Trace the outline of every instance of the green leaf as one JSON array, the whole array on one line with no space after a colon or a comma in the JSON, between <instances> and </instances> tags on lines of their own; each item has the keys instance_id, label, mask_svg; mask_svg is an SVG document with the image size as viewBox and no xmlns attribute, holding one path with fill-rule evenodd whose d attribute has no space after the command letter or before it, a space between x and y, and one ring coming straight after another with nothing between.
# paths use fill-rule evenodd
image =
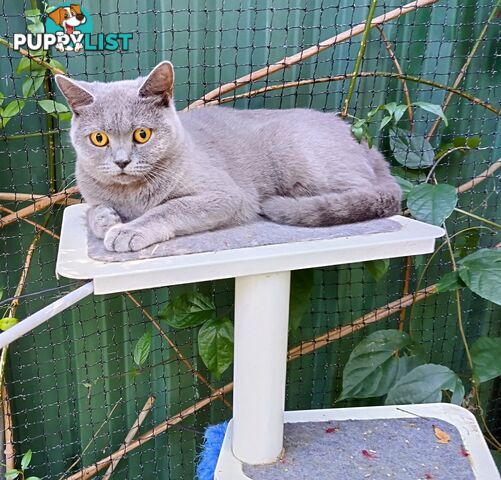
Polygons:
<instances>
[{"instance_id":1,"label":"green leaf","mask_svg":"<svg viewBox=\"0 0 501 480\"><path fill-rule=\"evenodd\" d=\"M146 331L141 337L136 344L134 348L133 355L133 359L136 364L140 367L144 364L148 357L150 352L152 340L152 336L151 331Z\"/></svg>"},{"instance_id":2,"label":"green leaf","mask_svg":"<svg viewBox=\"0 0 501 480\"><path fill-rule=\"evenodd\" d=\"M398 105L395 109L393 115L395 123L398 123L399 119L400 120L407 109L407 105L405 105L401 104L403 105Z\"/></svg>"},{"instance_id":3,"label":"green leaf","mask_svg":"<svg viewBox=\"0 0 501 480\"><path fill-rule=\"evenodd\" d=\"M27 26L28 30L33 34L41 34L45 33L45 29L44 24L40 21L36 21L32 23L33 24Z\"/></svg>"},{"instance_id":4,"label":"green leaf","mask_svg":"<svg viewBox=\"0 0 501 480\"><path fill-rule=\"evenodd\" d=\"M43 84L45 76L45 72L39 72L37 73L33 72L32 76L28 77L23 83L22 88L23 96L26 98L32 97L39 89Z\"/></svg>"},{"instance_id":5,"label":"green leaf","mask_svg":"<svg viewBox=\"0 0 501 480\"><path fill-rule=\"evenodd\" d=\"M396 330L381 330L370 335L361 341L352 351L343 372L343 388L339 400L350 398L367 398L381 396L387 393L394 383L399 371L399 359L394 354L412 345L412 340L407 333Z\"/></svg>"},{"instance_id":6,"label":"green leaf","mask_svg":"<svg viewBox=\"0 0 501 480\"><path fill-rule=\"evenodd\" d=\"M437 292L445 292L454 291L465 286L464 282L461 279L457 271L453 271L446 274L438 281L437 286Z\"/></svg>"},{"instance_id":7,"label":"green leaf","mask_svg":"<svg viewBox=\"0 0 501 480\"><path fill-rule=\"evenodd\" d=\"M26 103L24 100L19 100L17 99L10 102L0 113L0 128L4 128L12 118L16 116L24 107Z\"/></svg>"},{"instance_id":8,"label":"green leaf","mask_svg":"<svg viewBox=\"0 0 501 480\"><path fill-rule=\"evenodd\" d=\"M444 147L445 150L449 150L452 146L452 148L457 147L463 147L467 146L467 141L466 137L462 136L457 136L459 137L455 137L452 141L452 145L448 144L445 144Z\"/></svg>"},{"instance_id":9,"label":"green leaf","mask_svg":"<svg viewBox=\"0 0 501 480\"><path fill-rule=\"evenodd\" d=\"M19 320L15 318L11 317L8 317L0 319L0 329L4 331L5 331L9 329L18 323L19 323Z\"/></svg>"},{"instance_id":10,"label":"green leaf","mask_svg":"<svg viewBox=\"0 0 501 480\"><path fill-rule=\"evenodd\" d=\"M393 127L390 131L389 139L391 151L398 162L408 168L415 169L428 167L432 165L435 156L433 148L429 142L423 137L416 137L410 132L399 128Z\"/></svg>"},{"instance_id":11,"label":"green leaf","mask_svg":"<svg viewBox=\"0 0 501 480\"><path fill-rule=\"evenodd\" d=\"M364 268L369 272L376 282L380 280L387 272L389 268L390 263L389 259L381 259L379 260L367 261L363 262Z\"/></svg>"},{"instance_id":12,"label":"green leaf","mask_svg":"<svg viewBox=\"0 0 501 480\"><path fill-rule=\"evenodd\" d=\"M27 480L41 480L39 477L31 476L27 478L25 479Z\"/></svg>"},{"instance_id":13,"label":"green leaf","mask_svg":"<svg viewBox=\"0 0 501 480\"><path fill-rule=\"evenodd\" d=\"M31 71L29 72L38 71L43 71L47 70L41 65L37 63L26 57L23 57L19 62L17 67L16 69L16 73L19 74L23 73L25 71ZM36 55L34 56L38 56L40 55Z\"/></svg>"},{"instance_id":14,"label":"green leaf","mask_svg":"<svg viewBox=\"0 0 501 480\"><path fill-rule=\"evenodd\" d=\"M474 367L473 372L475 380L479 383L485 382L495 378L501 375L501 337L479 337L473 344L470 351Z\"/></svg>"},{"instance_id":15,"label":"green leaf","mask_svg":"<svg viewBox=\"0 0 501 480\"><path fill-rule=\"evenodd\" d=\"M59 118L61 120L67 120L71 118L71 114L67 106L61 103L50 100L40 100L37 102L39 106L48 113L54 116Z\"/></svg>"},{"instance_id":16,"label":"green leaf","mask_svg":"<svg viewBox=\"0 0 501 480\"><path fill-rule=\"evenodd\" d=\"M219 378L231 364L233 360L233 323L227 318L219 319L215 317L208 321L200 328L198 336L198 345L199 353L204 363L211 372Z\"/></svg>"},{"instance_id":17,"label":"green leaf","mask_svg":"<svg viewBox=\"0 0 501 480\"><path fill-rule=\"evenodd\" d=\"M21 472L15 469L11 469L6 472L6 477L5 475L6 480L13 480L18 478Z\"/></svg>"},{"instance_id":18,"label":"green leaf","mask_svg":"<svg viewBox=\"0 0 501 480\"><path fill-rule=\"evenodd\" d=\"M32 450L30 449L24 454L21 460L21 467L22 471L26 470L30 464L32 459Z\"/></svg>"},{"instance_id":19,"label":"green leaf","mask_svg":"<svg viewBox=\"0 0 501 480\"><path fill-rule=\"evenodd\" d=\"M379 129L382 130L383 130L386 125L390 122L391 122L392 118L391 116L385 116L381 121Z\"/></svg>"},{"instance_id":20,"label":"green leaf","mask_svg":"<svg viewBox=\"0 0 501 480\"><path fill-rule=\"evenodd\" d=\"M397 183L400 187L402 192L402 200L406 200L409 193L413 188L414 187L413 183L397 175L393 175Z\"/></svg>"},{"instance_id":21,"label":"green leaf","mask_svg":"<svg viewBox=\"0 0 501 480\"><path fill-rule=\"evenodd\" d=\"M41 11L40 10L36 8L37 9L31 9L25 10L25 15L27 19L33 21L33 19L40 19L41 13Z\"/></svg>"},{"instance_id":22,"label":"green leaf","mask_svg":"<svg viewBox=\"0 0 501 480\"><path fill-rule=\"evenodd\" d=\"M289 317L289 329L293 331L299 327L304 316L310 306L310 300L314 285L314 269L306 269L291 272L290 308Z\"/></svg>"},{"instance_id":23,"label":"green leaf","mask_svg":"<svg viewBox=\"0 0 501 480\"><path fill-rule=\"evenodd\" d=\"M360 143L363 139L364 134L364 130L363 128L358 126L352 125L351 129L354 136L356 140Z\"/></svg>"},{"instance_id":24,"label":"green leaf","mask_svg":"<svg viewBox=\"0 0 501 480\"><path fill-rule=\"evenodd\" d=\"M1 301L4 295L4 290L0 288L0 299Z\"/></svg>"},{"instance_id":25,"label":"green leaf","mask_svg":"<svg viewBox=\"0 0 501 480\"><path fill-rule=\"evenodd\" d=\"M481 249L469 255L458 262L459 266L459 274L461 278L471 291L483 298L489 300L498 305L501 305L501 249Z\"/></svg>"},{"instance_id":26,"label":"green leaf","mask_svg":"<svg viewBox=\"0 0 501 480\"><path fill-rule=\"evenodd\" d=\"M386 110L390 115L391 116L393 116L394 113L397 107L397 106L396 102L390 102L382 106L382 109Z\"/></svg>"},{"instance_id":27,"label":"green leaf","mask_svg":"<svg viewBox=\"0 0 501 480\"><path fill-rule=\"evenodd\" d=\"M444 122L445 125L448 126L448 121L440 105L438 105L426 102L414 102L413 105L418 107L435 115L441 117Z\"/></svg>"},{"instance_id":28,"label":"green leaf","mask_svg":"<svg viewBox=\"0 0 501 480\"><path fill-rule=\"evenodd\" d=\"M443 365L429 364L425 364L415 368L398 380L388 393L385 404L389 405L398 404L423 403L432 403L442 401L442 391L446 390L452 393L452 403L461 404L465 394L464 387L459 377L451 370Z\"/></svg>"},{"instance_id":29,"label":"green leaf","mask_svg":"<svg viewBox=\"0 0 501 480\"><path fill-rule=\"evenodd\" d=\"M430 184L422 184L414 187L408 195L407 201L407 205L414 218L435 225L441 225L452 213L457 204L458 200L456 189L452 186L445 184L432 185Z\"/></svg>"},{"instance_id":30,"label":"green leaf","mask_svg":"<svg viewBox=\"0 0 501 480\"><path fill-rule=\"evenodd\" d=\"M472 149L476 149L480 146L481 140L481 138L477 136L475 136L467 139L467 146Z\"/></svg>"},{"instance_id":31,"label":"green leaf","mask_svg":"<svg viewBox=\"0 0 501 480\"><path fill-rule=\"evenodd\" d=\"M1 91L0 94L0 107L3 104L5 96Z\"/></svg>"},{"instance_id":32,"label":"green leaf","mask_svg":"<svg viewBox=\"0 0 501 480\"><path fill-rule=\"evenodd\" d=\"M385 109L385 105L379 105L379 106L371 110L367 115L367 120L371 120L378 112ZM365 120L362 121L366 122Z\"/></svg>"},{"instance_id":33,"label":"green leaf","mask_svg":"<svg viewBox=\"0 0 501 480\"><path fill-rule=\"evenodd\" d=\"M166 305L158 316L172 327L179 329L198 326L205 322L214 318L215 314L215 306L211 298L197 292L183 294L174 299Z\"/></svg>"}]
</instances>

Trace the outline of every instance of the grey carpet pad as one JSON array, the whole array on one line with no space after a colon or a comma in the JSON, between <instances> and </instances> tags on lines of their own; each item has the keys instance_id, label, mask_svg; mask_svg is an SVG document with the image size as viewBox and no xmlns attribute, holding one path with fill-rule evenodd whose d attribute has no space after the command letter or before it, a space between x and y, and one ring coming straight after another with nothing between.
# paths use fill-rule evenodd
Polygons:
<instances>
[{"instance_id":1,"label":"grey carpet pad","mask_svg":"<svg viewBox=\"0 0 501 480\"><path fill-rule=\"evenodd\" d=\"M282 460L274 464L263 466L244 465L244 473L254 480L368 480L476 480L470 465L468 453L464 450L459 432L452 424L435 419L416 418L412 419L400 419L370 420L353 420L334 422L318 422L285 424L285 454ZM434 433L433 425L437 426L450 436L450 443L439 443Z\"/></svg>"},{"instance_id":2,"label":"grey carpet pad","mask_svg":"<svg viewBox=\"0 0 501 480\"><path fill-rule=\"evenodd\" d=\"M325 239L397 231L402 227L398 222L388 219L377 219L370 221L330 227L319 227L309 228L276 224L268 221L261 221L230 228L206 232L175 238L165 242L154 245L137 252L118 253L107 251L104 247L103 241L94 237L89 231L88 242L88 256L98 261L115 262L156 257L163 257L250 247Z\"/></svg>"}]
</instances>

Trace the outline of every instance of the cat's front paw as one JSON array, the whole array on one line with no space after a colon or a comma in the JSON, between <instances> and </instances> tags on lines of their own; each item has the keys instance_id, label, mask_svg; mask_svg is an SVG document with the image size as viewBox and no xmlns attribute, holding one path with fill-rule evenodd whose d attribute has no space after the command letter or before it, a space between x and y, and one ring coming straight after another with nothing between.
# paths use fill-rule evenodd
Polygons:
<instances>
[{"instance_id":1,"label":"cat's front paw","mask_svg":"<svg viewBox=\"0 0 501 480\"><path fill-rule=\"evenodd\" d=\"M110 228L118 224L122 224L121 219L117 212L113 208L102 205L98 205L90 209L88 213L88 223L91 230L96 237L103 239Z\"/></svg>"},{"instance_id":2,"label":"cat's front paw","mask_svg":"<svg viewBox=\"0 0 501 480\"><path fill-rule=\"evenodd\" d=\"M104 238L104 246L108 251L123 252L138 251L151 245L157 241L146 234L143 228L141 228L127 224L119 224L109 229Z\"/></svg>"}]
</instances>

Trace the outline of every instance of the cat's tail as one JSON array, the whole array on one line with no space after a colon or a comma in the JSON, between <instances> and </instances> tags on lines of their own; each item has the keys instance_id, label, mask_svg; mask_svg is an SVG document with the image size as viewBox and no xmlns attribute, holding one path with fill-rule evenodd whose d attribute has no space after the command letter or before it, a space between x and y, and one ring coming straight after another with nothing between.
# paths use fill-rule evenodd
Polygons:
<instances>
[{"instance_id":1,"label":"cat's tail","mask_svg":"<svg viewBox=\"0 0 501 480\"><path fill-rule=\"evenodd\" d=\"M262 214L271 220L277 223L309 227L322 226L329 226L386 217L400 213L401 209L401 191L397 184L388 182L367 192L358 189L348 190L338 193L329 193L316 196L290 197L274 196L262 201Z\"/></svg>"}]
</instances>

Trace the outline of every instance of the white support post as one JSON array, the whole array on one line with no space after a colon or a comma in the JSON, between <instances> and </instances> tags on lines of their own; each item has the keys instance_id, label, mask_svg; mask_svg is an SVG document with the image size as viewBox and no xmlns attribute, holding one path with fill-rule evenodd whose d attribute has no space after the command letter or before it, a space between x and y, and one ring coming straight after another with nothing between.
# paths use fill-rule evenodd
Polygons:
<instances>
[{"instance_id":1,"label":"white support post","mask_svg":"<svg viewBox=\"0 0 501 480\"><path fill-rule=\"evenodd\" d=\"M280 455L283 447L283 436L287 350L290 280L290 271L241 277L236 277L235 292L235 347L233 413L233 453L240 461L250 464L263 464L275 462Z\"/></svg>"}]
</instances>

